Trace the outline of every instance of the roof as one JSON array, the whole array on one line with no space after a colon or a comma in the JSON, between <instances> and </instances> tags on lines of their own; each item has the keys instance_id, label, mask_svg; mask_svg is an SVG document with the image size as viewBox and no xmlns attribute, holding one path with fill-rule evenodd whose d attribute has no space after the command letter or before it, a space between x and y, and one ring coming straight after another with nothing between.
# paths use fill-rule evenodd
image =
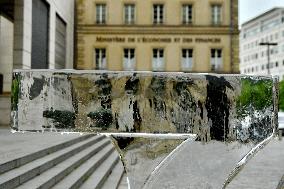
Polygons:
<instances>
[{"instance_id":1,"label":"roof","mask_svg":"<svg viewBox=\"0 0 284 189\"><path fill-rule=\"evenodd\" d=\"M284 7L275 7L271 9L253 18L247 21L242 24L242 27L248 24L257 20L262 17L270 14L274 12L275 11L280 10L284 10Z\"/></svg>"}]
</instances>

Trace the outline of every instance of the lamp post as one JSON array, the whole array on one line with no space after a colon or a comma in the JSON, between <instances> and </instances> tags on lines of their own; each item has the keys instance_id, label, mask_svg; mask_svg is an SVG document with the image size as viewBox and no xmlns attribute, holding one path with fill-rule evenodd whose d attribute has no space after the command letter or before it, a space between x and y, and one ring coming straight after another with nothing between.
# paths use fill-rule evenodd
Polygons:
<instances>
[{"instance_id":1,"label":"lamp post","mask_svg":"<svg viewBox=\"0 0 284 189\"><path fill-rule=\"evenodd\" d=\"M268 64L267 68L268 70L268 75L270 75L270 46L276 46L279 44L277 43L263 42L259 43L260 46L267 46L267 50Z\"/></svg>"}]
</instances>

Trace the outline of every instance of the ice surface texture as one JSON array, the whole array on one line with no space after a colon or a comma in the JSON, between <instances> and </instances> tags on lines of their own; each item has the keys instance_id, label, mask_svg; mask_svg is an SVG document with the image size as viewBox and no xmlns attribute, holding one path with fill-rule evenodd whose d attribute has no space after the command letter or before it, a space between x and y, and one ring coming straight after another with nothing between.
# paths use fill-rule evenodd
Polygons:
<instances>
[{"instance_id":1,"label":"ice surface texture","mask_svg":"<svg viewBox=\"0 0 284 189\"><path fill-rule=\"evenodd\" d=\"M12 98L12 128L16 130L24 130L33 131L37 130L90 132L109 133L121 155L132 188L216 188L226 187L229 183L251 157L269 142L277 128L278 80L268 76L225 75L176 73L140 72L75 71L35 70L15 70L13 75ZM160 134L154 135L149 138L144 137L148 134ZM130 135L137 133L143 134L138 136ZM177 137L167 139L170 135Z\"/></svg>"}]
</instances>

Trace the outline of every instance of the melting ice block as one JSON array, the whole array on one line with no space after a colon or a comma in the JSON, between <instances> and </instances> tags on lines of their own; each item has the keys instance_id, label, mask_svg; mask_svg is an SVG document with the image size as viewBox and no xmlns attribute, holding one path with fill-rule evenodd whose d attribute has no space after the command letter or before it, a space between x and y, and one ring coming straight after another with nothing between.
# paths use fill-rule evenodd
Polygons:
<instances>
[{"instance_id":1,"label":"melting ice block","mask_svg":"<svg viewBox=\"0 0 284 189\"><path fill-rule=\"evenodd\" d=\"M115 146L120 153L129 177L129 183L131 188L221 188L226 186L242 168L253 155L269 142L277 128L278 83L276 78L268 76L226 75L208 74L137 72L82 71L64 70L15 70L13 74L12 99L12 123L11 127L15 130L38 131L57 131L94 132L108 135L112 138Z\"/></svg>"}]
</instances>

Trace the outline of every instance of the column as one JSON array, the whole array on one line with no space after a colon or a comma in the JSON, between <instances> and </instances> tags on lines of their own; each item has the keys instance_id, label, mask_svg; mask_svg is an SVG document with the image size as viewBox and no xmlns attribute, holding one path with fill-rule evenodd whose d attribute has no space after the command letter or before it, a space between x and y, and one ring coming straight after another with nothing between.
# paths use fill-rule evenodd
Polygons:
<instances>
[{"instance_id":1,"label":"column","mask_svg":"<svg viewBox=\"0 0 284 189\"><path fill-rule=\"evenodd\" d=\"M13 68L16 69L30 69L31 67L31 53L32 31L32 0L15 0L14 15L14 55Z\"/></svg>"}]
</instances>

